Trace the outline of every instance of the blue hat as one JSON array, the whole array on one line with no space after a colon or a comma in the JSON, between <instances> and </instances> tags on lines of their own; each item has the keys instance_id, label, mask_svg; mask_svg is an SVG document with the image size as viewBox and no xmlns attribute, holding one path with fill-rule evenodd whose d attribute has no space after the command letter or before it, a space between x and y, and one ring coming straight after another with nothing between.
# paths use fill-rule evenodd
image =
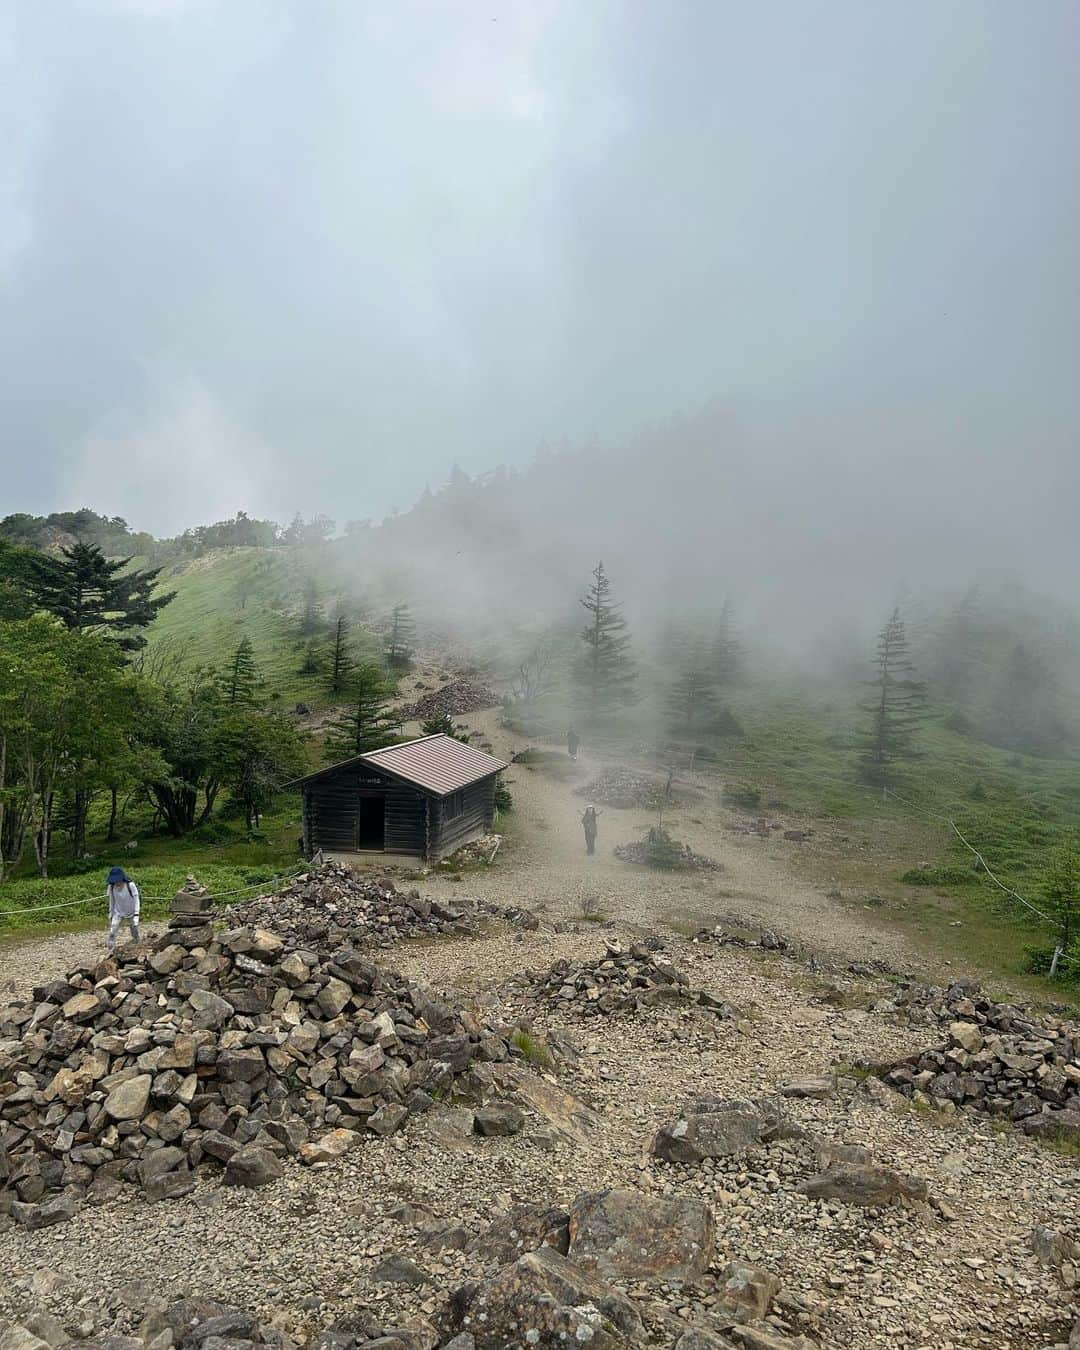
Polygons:
<instances>
[{"instance_id":1,"label":"blue hat","mask_svg":"<svg viewBox=\"0 0 1080 1350\"><path fill-rule=\"evenodd\" d=\"M107 880L107 885L114 885L131 880L121 866L113 866L110 871Z\"/></svg>"}]
</instances>

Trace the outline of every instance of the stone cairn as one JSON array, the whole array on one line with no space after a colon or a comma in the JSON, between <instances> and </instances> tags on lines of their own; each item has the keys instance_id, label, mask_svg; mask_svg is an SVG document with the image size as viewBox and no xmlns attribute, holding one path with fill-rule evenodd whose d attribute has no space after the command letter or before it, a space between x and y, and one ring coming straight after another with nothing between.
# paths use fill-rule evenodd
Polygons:
<instances>
[{"instance_id":1,"label":"stone cairn","mask_svg":"<svg viewBox=\"0 0 1080 1350\"><path fill-rule=\"evenodd\" d=\"M512 997L516 994L590 1017L637 1011L665 1004L694 1006L724 1017L733 1017L736 1011L725 1002L702 990L691 989L687 975L660 953L661 939L654 938L626 948L617 940L606 940L604 956L594 961L557 960L547 970L522 972L505 986L503 992Z\"/></svg>"},{"instance_id":2,"label":"stone cairn","mask_svg":"<svg viewBox=\"0 0 1080 1350\"><path fill-rule=\"evenodd\" d=\"M960 982L945 991L925 991L939 996L925 1005L932 1016L947 1026L947 1042L892 1064L872 1066L888 1085L921 1103L950 1111L961 1107L1009 1119L1030 1136L1080 1141L1080 1026L1054 1016L1038 1016L1008 1004L991 1001L976 986Z\"/></svg>"},{"instance_id":3,"label":"stone cairn","mask_svg":"<svg viewBox=\"0 0 1080 1350\"><path fill-rule=\"evenodd\" d=\"M463 901L453 905L423 896L416 889L399 890L391 879L360 876L343 863L328 862L297 877L276 894L261 896L230 909L226 914L229 923L268 927L296 943L350 943L359 947L387 947L409 937L469 935L477 932L487 923L505 923L524 928L538 928L538 920L526 911Z\"/></svg>"},{"instance_id":4,"label":"stone cairn","mask_svg":"<svg viewBox=\"0 0 1080 1350\"><path fill-rule=\"evenodd\" d=\"M437 1000L398 974L381 969L351 945L288 941L268 929L240 925L221 932L211 921L213 897L190 879L174 899L169 929L156 940L127 944L110 957L34 989L31 997L0 1012L0 1223L42 1227L69 1219L83 1203L103 1201L130 1182L156 1200L180 1196L223 1166L225 1183L257 1187L281 1175L283 1158L293 1155L309 1165L325 1165L367 1137L392 1135L446 1090L482 1097L494 1087L493 1063L522 1055L508 1038L513 1029L482 1021L471 1012Z\"/></svg>"}]
</instances>

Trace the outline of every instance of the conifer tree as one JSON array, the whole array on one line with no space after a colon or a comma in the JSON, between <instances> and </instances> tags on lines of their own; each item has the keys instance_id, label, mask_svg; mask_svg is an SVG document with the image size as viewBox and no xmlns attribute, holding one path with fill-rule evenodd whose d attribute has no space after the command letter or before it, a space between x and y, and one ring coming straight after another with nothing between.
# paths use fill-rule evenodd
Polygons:
<instances>
[{"instance_id":1,"label":"conifer tree","mask_svg":"<svg viewBox=\"0 0 1080 1350\"><path fill-rule=\"evenodd\" d=\"M238 645L224 673L223 684L227 704L233 707L249 708L255 706L259 677L254 656L254 650L250 638L244 637Z\"/></svg>"},{"instance_id":2,"label":"conifer tree","mask_svg":"<svg viewBox=\"0 0 1080 1350\"><path fill-rule=\"evenodd\" d=\"M309 638L319 632L323 622L317 583L313 577L309 576L306 580L304 586L304 604L300 627L301 634Z\"/></svg>"},{"instance_id":3,"label":"conifer tree","mask_svg":"<svg viewBox=\"0 0 1080 1350\"><path fill-rule=\"evenodd\" d=\"M391 732L394 722L387 710L387 705L394 692L394 684L386 678L381 669L373 663L362 663L351 672L345 692L348 702L345 711L328 729L325 745L325 755L328 762L333 763L360 755L390 743L393 738Z\"/></svg>"},{"instance_id":4,"label":"conifer tree","mask_svg":"<svg viewBox=\"0 0 1080 1350\"><path fill-rule=\"evenodd\" d=\"M874 662L875 677L870 683L875 696L865 707L871 719L863 740L862 775L867 782L884 787L894 780L896 770L901 763L919 758L913 740L926 707L926 686L920 681L910 655L908 637L900 611L897 607L879 635Z\"/></svg>"},{"instance_id":5,"label":"conifer tree","mask_svg":"<svg viewBox=\"0 0 1080 1350\"><path fill-rule=\"evenodd\" d=\"M108 638L126 652L135 652L147 644L141 632L174 597L176 592L156 596L152 594L161 568L125 572L132 558L108 559L97 545L78 543L62 550L61 559L41 556L34 559L30 590L35 604L57 616L69 629L96 634Z\"/></svg>"},{"instance_id":6,"label":"conifer tree","mask_svg":"<svg viewBox=\"0 0 1080 1350\"><path fill-rule=\"evenodd\" d=\"M710 658L712 654L701 641L693 641L683 645L676 676L669 693L668 706L673 728L689 732L705 730L716 718L718 709L714 666Z\"/></svg>"},{"instance_id":7,"label":"conifer tree","mask_svg":"<svg viewBox=\"0 0 1080 1350\"><path fill-rule=\"evenodd\" d=\"M739 682L743 674L744 666L744 652L739 639L730 604L725 602L718 621L712 649L712 664L715 683L719 688L729 688Z\"/></svg>"},{"instance_id":8,"label":"conifer tree","mask_svg":"<svg viewBox=\"0 0 1080 1350\"><path fill-rule=\"evenodd\" d=\"M592 721L619 706L629 705L636 701L636 668L629 651L630 642L626 621L619 604L614 601L611 584L601 560L592 573L593 580L580 602L590 617L580 635L586 647L578 668L578 678L583 705Z\"/></svg>"},{"instance_id":9,"label":"conifer tree","mask_svg":"<svg viewBox=\"0 0 1080 1350\"><path fill-rule=\"evenodd\" d=\"M393 607L390 630L387 642L386 657L391 670L398 672L407 671L411 665L416 627L407 604L400 602Z\"/></svg>"},{"instance_id":10,"label":"conifer tree","mask_svg":"<svg viewBox=\"0 0 1080 1350\"><path fill-rule=\"evenodd\" d=\"M353 664L349 649L349 627L348 620L344 614L339 614L334 626L330 643L327 676L329 691L334 694L342 694L346 689L353 671Z\"/></svg>"}]
</instances>

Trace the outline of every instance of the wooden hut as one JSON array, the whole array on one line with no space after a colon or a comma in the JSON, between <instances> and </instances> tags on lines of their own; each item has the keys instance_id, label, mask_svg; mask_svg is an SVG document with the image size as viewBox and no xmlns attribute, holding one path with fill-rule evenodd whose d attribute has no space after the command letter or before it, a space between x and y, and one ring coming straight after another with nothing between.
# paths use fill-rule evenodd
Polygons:
<instances>
[{"instance_id":1,"label":"wooden hut","mask_svg":"<svg viewBox=\"0 0 1080 1350\"><path fill-rule=\"evenodd\" d=\"M384 854L431 864L489 831L494 821L495 777L508 763L441 733L366 753L289 783L302 791L304 851L309 857L320 851L330 854Z\"/></svg>"}]
</instances>

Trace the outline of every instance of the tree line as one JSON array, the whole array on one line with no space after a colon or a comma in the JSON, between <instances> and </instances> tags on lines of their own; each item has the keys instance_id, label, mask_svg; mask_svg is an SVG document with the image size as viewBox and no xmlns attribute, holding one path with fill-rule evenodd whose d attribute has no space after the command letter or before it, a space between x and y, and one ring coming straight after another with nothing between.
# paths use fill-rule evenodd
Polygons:
<instances>
[{"instance_id":1,"label":"tree line","mask_svg":"<svg viewBox=\"0 0 1080 1350\"><path fill-rule=\"evenodd\" d=\"M166 681L155 677L145 659L146 629L173 596L155 593L158 569L132 570L92 545L79 544L51 557L3 545L0 549L0 882L12 873L31 850L39 874L47 877L54 836L68 833L75 858L85 855L88 819L94 802L108 801L107 839L116 840L121 800L142 801L170 834L182 836L207 821L225 789L242 810L249 830L255 829L278 783L305 768L304 740L290 720L267 707L250 642L245 638L220 668L193 670Z\"/></svg>"}]
</instances>

